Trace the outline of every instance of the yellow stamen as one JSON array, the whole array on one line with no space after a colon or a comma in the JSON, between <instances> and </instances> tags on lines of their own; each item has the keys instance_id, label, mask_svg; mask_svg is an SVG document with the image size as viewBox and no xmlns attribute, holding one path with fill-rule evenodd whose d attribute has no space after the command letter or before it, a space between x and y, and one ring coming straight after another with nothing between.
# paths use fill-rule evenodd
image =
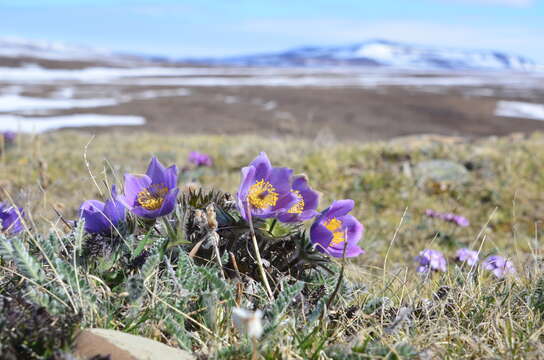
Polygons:
<instances>
[{"instance_id":1,"label":"yellow stamen","mask_svg":"<svg viewBox=\"0 0 544 360\"><path fill-rule=\"evenodd\" d=\"M325 224L324 225L327 229L333 233L333 238L331 241L332 244L337 245L345 241L345 233L344 231L340 229L342 225L342 221L337 219L338 218L333 218L323 223Z\"/></svg>"},{"instance_id":2,"label":"yellow stamen","mask_svg":"<svg viewBox=\"0 0 544 360\"><path fill-rule=\"evenodd\" d=\"M262 209L269 207L275 206L277 202L278 198L278 194L273 186L269 182L265 182L263 178L261 180L252 185L249 190L248 199L250 205L255 208Z\"/></svg>"},{"instance_id":3,"label":"yellow stamen","mask_svg":"<svg viewBox=\"0 0 544 360\"><path fill-rule=\"evenodd\" d=\"M148 188L144 189L138 193L137 200L140 205L144 208L148 210L157 210L163 205L164 199L168 192L168 188L161 184L154 184Z\"/></svg>"},{"instance_id":4,"label":"yellow stamen","mask_svg":"<svg viewBox=\"0 0 544 360\"><path fill-rule=\"evenodd\" d=\"M298 202L293 206L289 209L288 213L295 214L300 214L303 212L305 204L304 200L302 196L298 190L291 190L291 192L295 194L297 196L298 200Z\"/></svg>"}]
</instances>

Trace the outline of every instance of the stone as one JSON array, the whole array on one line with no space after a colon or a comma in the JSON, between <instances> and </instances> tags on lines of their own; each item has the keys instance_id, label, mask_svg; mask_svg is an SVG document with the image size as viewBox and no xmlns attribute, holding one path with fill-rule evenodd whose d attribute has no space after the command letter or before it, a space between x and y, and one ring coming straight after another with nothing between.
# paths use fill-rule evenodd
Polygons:
<instances>
[{"instance_id":1,"label":"stone","mask_svg":"<svg viewBox=\"0 0 544 360\"><path fill-rule=\"evenodd\" d=\"M419 185L425 185L430 181L436 183L445 183L455 185L466 183L469 179L469 172L464 166L455 162L447 160L431 160L418 163L414 168L414 173Z\"/></svg>"},{"instance_id":2,"label":"stone","mask_svg":"<svg viewBox=\"0 0 544 360\"><path fill-rule=\"evenodd\" d=\"M99 355L105 356L109 355L111 360L192 360L197 359L193 355L183 350L177 349L156 341L142 337L118 331L105 329L94 328L84 330L76 337L74 353L80 360L87 360Z\"/></svg>"}]
</instances>

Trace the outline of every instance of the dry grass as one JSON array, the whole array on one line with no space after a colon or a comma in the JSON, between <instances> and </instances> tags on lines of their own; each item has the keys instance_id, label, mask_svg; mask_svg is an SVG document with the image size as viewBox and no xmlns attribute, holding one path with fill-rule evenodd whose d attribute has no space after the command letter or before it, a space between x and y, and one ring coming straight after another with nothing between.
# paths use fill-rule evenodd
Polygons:
<instances>
[{"instance_id":1,"label":"dry grass","mask_svg":"<svg viewBox=\"0 0 544 360\"><path fill-rule=\"evenodd\" d=\"M106 134L95 137L82 133L62 132L33 138L24 136L2 156L2 186L30 215L36 232L43 232L53 224L62 227L57 211L67 220L74 218L81 201L101 197L107 183L120 182L124 172L143 172L151 155L157 155L165 164L175 163L182 168L191 149L206 152L215 159L214 167L201 172L186 172L204 185L235 193L239 179L239 170L261 151L266 151L274 165L288 166L309 175L312 186L323 193L321 208L325 208L334 199L353 198L356 202L355 214L366 227L365 239L360 243L367 253L349 263L348 278L367 289L344 305L358 307L357 317L339 315L344 323L319 334L326 337L327 346L337 342L354 346L372 338L390 350L401 344L409 344L423 358L543 358L541 306L544 306L544 290L538 282L541 276L540 222L544 197L544 135L536 134L526 139L515 137L486 139L472 142L424 137L369 144L312 142L298 139L267 139L256 137L184 136L163 136L145 133L126 136L120 133ZM461 247L481 248L482 257L494 253L512 258L519 274L504 281L497 281L484 271L474 271L451 264L447 273L423 278L415 273L414 256L425 247L440 249L452 260L455 250ZM429 159L448 159L470 167L469 180L465 184L429 183L420 186L412 170L415 164ZM423 211L428 208L465 215L472 224L466 228L458 228L451 224L426 218ZM303 358L310 353L293 339L287 339L277 345L287 356ZM365 306L385 296L390 300L391 306L378 307L378 312L364 311ZM317 351L315 358L335 358L331 352ZM365 356L380 357L380 351L364 349ZM351 358L344 354L336 358Z\"/></svg>"}]
</instances>

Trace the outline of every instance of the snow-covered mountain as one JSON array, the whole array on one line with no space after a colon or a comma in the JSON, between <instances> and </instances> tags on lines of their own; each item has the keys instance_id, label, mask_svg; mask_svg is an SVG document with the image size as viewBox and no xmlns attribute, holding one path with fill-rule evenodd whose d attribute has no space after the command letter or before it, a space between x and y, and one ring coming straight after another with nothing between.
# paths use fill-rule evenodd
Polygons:
<instances>
[{"instance_id":1,"label":"snow-covered mountain","mask_svg":"<svg viewBox=\"0 0 544 360\"><path fill-rule=\"evenodd\" d=\"M32 40L14 37L0 37L0 58L17 59L34 59L52 61L69 61L92 62L108 63L118 65L125 64L140 60L140 61L147 60L142 57L116 53L108 50L83 46L69 45L64 43L38 40Z\"/></svg>"},{"instance_id":2,"label":"snow-covered mountain","mask_svg":"<svg viewBox=\"0 0 544 360\"><path fill-rule=\"evenodd\" d=\"M385 66L403 68L432 69L465 70L473 69L529 71L536 69L536 64L530 59L520 56L497 51L481 50L464 50L421 46L382 40L370 40L362 43L343 46L315 46L295 48L284 52L241 56L218 59L204 59L196 61L203 63L248 66L344 66L348 65L377 66Z\"/></svg>"}]
</instances>

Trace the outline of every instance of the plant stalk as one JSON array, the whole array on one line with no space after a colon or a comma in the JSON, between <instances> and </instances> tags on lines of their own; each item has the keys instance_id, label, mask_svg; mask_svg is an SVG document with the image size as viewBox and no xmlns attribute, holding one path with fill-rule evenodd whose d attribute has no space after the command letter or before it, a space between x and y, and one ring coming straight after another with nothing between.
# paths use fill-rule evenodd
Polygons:
<instances>
[{"instance_id":1,"label":"plant stalk","mask_svg":"<svg viewBox=\"0 0 544 360\"><path fill-rule=\"evenodd\" d=\"M268 294L270 299L272 300L274 299L272 290L268 281L266 273L263 265L262 260L255 233L249 203L247 206L247 211L250 228L251 235L254 248L255 252L256 260L260 274L266 290Z\"/></svg>"}]
</instances>

